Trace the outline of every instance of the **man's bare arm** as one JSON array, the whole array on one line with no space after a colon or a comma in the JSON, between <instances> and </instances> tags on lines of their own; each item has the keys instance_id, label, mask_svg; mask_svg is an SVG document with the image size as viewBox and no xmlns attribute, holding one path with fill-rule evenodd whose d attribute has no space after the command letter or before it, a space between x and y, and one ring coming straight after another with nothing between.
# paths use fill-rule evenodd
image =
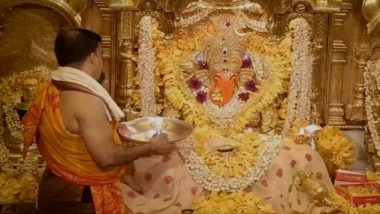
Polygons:
<instances>
[{"instance_id":1,"label":"man's bare arm","mask_svg":"<svg viewBox=\"0 0 380 214\"><path fill-rule=\"evenodd\" d=\"M78 121L80 133L84 140L90 154L98 166L104 169L115 166L126 164L143 156L149 155L155 144L146 144L130 148L125 147L114 143L112 130L104 109L103 104L96 97L85 95L81 101L84 103L79 107L76 116ZM164 139L157 139L160 141L164 141Z\"/></svg>"}]
</instances>

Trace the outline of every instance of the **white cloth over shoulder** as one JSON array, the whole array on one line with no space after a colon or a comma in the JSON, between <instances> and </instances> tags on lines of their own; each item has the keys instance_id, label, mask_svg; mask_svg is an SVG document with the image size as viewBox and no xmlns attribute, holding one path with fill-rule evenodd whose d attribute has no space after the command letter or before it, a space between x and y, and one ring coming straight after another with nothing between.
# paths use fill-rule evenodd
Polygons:
<instances>
[{"instance_id":1,"label":"white cloth over shoulder","mask_svg":"<svg viewBox=\"0 0 380 214\"><path fill-rule=\"evenodd\" d=\"M94 78L82 71L75 68L69 67L59 67L58 69L52 72L51 76L52 80L72 83L77 84L84 87L93 93L93 94L98 96L102 101L104 105L108 118L110 121L114 120L118 121L125 116L123 112L120 108L115 102L103 86L97 82Z\"/></svg>"}]
</instances>

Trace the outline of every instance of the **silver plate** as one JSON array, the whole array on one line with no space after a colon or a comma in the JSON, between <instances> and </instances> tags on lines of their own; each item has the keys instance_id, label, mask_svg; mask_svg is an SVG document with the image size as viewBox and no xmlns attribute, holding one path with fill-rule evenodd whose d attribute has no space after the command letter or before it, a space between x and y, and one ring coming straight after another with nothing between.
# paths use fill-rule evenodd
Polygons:
<instances>
[{"instance_id":1,"label":"silver plate","mask_svg":"<svg viewBox=\"0 0 380 214\"><path fill-rule=\"evenodd\" d=\"M146 117L120 123L120 126L118 130L119 134L125 139L130 141L144 143L148 143L154 134L163 133L167 135L169 142L175 142L183 140L187 138L192 132L192 127L187 123L181 120L176 119L172 118L162 117Z\"/></svg>"}]
</instances>

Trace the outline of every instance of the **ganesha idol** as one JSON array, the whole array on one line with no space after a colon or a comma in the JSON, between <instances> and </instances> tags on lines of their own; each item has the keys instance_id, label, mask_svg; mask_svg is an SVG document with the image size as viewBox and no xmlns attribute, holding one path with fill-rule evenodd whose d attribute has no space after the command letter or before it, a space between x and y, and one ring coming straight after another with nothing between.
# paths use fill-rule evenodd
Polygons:
<instances>
[{"instance_id":1,"label":"ganesha idol","mask_svg":"<svg viewBox=\"0 0 380 214\"><path fill-rule=\"evenodd\" d=\"M236 30L234 19L215 19L224 23L215 25L218 29L196 41L191 36L179 37L179 41L166 47L157 47L157 56L166 56L176 52L177 59L158 62L166 69L164 73L166 96L171 105L182 114L182 118L194 126L193 136L177 144L178 150L166 156L152 156L139 159L129 166L122 185L126 206L133 213L160 213L164 214L179 213L185 210L193 210L197 213L260 213L312 213L333 212L332 208L315 203L309 194L294 184L294 176L300 172L309 171L314 179L329 189L333 189L327 170L321 157L310 146L295 144L292 140L277 134L276 128L284 118L279 112L284 102L282 96L287 92L271 90L278 82L270 80L275 74L271 59L265 56L266 51L256 52L246 46L248 39L260 38L260 35L247 33L243 34ZM237 207L233 212L223 210L225 205ZM182 44L193 44L197 47L177 48ZM288 74L283 74L283 81L289 81ZM260 109L248 114L251 108ZM264 105L264 99L270 103ZM241 115L248 115L244 120ZM241 123L246 125L239 129ZM262 105L261 110L257 105Z\"/></svg>"},{"instance_id":2,"label":"ganesha idol","mask_svg":"<svg viewBox=\"0 0 380 214\"><path fill-rule=\"evenodd\" d=\"M209 98L211 102L219 107L225 107L238 93L238 99L245 101L249 98L249 93L245 92L236 93L239 91L239 83L243 83L245 89L254 92L258 90L256 86L260 76L256 75L254 77L252 70L252 65L251 56L249 53L245 53L241 50L235 50L230 47L225 46L222 51L211 49L209 54L214 54L218 56L212 57L213 61L210 60L210 69L203 53L199 53L196 57L197 63L199 68L198 75L204 78L204 74L211 76L211 80L209 92ZM190 88L197 91L202 86L202 82L198 81L196 73L192 78L188 80ZM203 93L198 93L197 100L202 103L207 99L201 97ZM244 55L243 61L240 59L240 55ZM207 79L203 79L206 83L207 86ZM235 59L233 55L237 55Z\"/></svg>"}]
</instances>

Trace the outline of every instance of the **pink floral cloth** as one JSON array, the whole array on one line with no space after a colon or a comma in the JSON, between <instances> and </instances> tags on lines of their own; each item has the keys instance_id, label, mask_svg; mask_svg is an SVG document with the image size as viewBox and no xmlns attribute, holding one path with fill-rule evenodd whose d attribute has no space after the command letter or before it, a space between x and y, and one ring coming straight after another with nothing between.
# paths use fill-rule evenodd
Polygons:
<instances>
[{"instance_id":1,"label":"pink floral cloth","mask_svg":"<svg viewBox=\"0 0 380 214\"><path fill-rule=\"evenodd\" d=\"M123 177L125 185L122 185L122 189L126 206L134 213L179 214L181 210L190 208L194 198L204 194L202 187L193 181L186 168L182 160L176 151L171 154L166 156L157 156L142 158L133 163L134 170ZM297 145L288 141L280 151L277 157L271 164L269 168L259 181L252 184L246 191L252 191L265 202L272 204L277 213L289 213L292 211L305 212L310 202L309 195L303 192L298 191L293 184L293 177L297 172L306 170L314 172L316 179L324 183L328 189L332 189L333 187L326 168L323 161L319 155L307 145ZM324 211L331 211L330 207L315 207L312 213L320 213Z\"/></svg>"}]
</instances>

